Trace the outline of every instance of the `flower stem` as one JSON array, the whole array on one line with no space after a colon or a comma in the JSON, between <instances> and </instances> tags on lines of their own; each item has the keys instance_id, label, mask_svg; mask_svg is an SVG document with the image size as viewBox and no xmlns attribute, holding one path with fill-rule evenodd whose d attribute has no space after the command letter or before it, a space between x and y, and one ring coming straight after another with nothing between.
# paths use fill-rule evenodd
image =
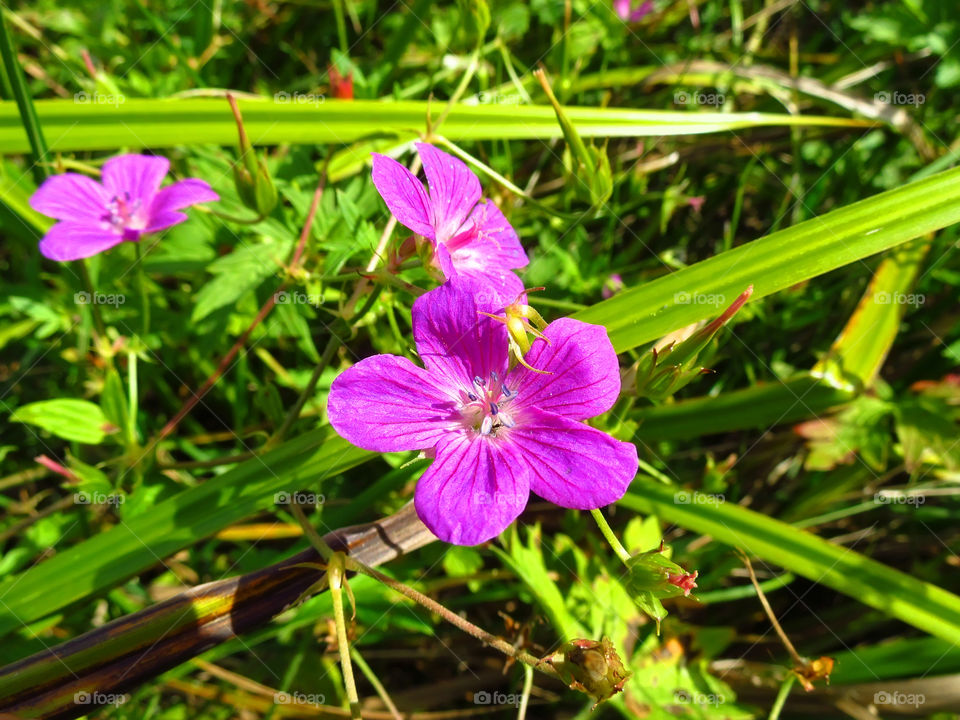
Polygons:
<instances>
[{"instance_id":1,"label":"flower stem","mask_svg":"<svg viewBox=\"0 0 960 720\"><path fill-rule=\"evenodd\" d=\"M533 683L533 668L526 666L524 669L524 682L522 690L520 705L518 711L517 720L525 720L530 695Z\"/></svg>"},{"instance_id":2,"label":"flower stem","mask_svg":"<svg viewBox=\"0 0 960 720\"><path fill-rule=\"evenodd\" d=\"M105 341L106 337L105 325L98 304L95 302L96 294L85 258L78 261L81 271L81 276L87 293L90 299L89 305L98 335Z\"/></svg>"},{"instance_id":3,"label":"flower stem","mask_svg":"<svg viewBox=\"0 0 960 720\"><path fill-rule=\"evenodd\" d=\"M403 719L382 683L356 649L355 647L351 647L350 652L351 658L374 688L387 710L393 716L394 720L403 720Z\"/></svg>"},{"instance_id":4,"label":"flower stem","mask_svg":"<svg viewBox=\"0 0 960 720\"><path fill-rule=\"evenodd\" d=\"M147 281L143 263L143 253L140 243L135 243L137 264L137 271L139 291L141 299L142 341L146 345L146 338L149 331L150 321L150 306L148 298L147 285Z\"/></svg>"},{"instance_id":5,"label":"flower stem","mask_svg":"<svg viewBox=\"0 0 960 720\"><path fill-rule=\"evenodd\" d=\"M613 532L602 513L599 509L592 509L591 513L599 528L602 534L624 564L630 559L630 555Z\"/></svg>"},{"instance_id":6,"label":"flower stem","mask_svg":"<svg viewBox=\"0 0 960 720\"><path fill-rule=\"evenodd\" d=\"M352 668L349 643L346 630L346 622L343 608L342 587L344 580L344 554L335 552L329 560L327 573L334 614L341 665L352 718L362 720L357 690Z\"/></svg>"},{"instance_id":7,"label":"flower stem","mask_svg":"<svg viewBox=\"0 0 960 720\"><path fill-rule=\"evenodd\" d=\"M781 686L771 709L768 720L778 720L781 711L784 705L792 687L797 678L795 674L791 673L786 678L784 682Z\"/></svg>"},{"instance_id":8,"label":"flower stem","mask_svg":"<svg viewBox=\"0 0 960 720\"><path fill-rule=\"evenodd\" d=\"M552 666L544 663L531 654L512 645L503 639L484 630L451 611L436 601L420 592L394 579L347 556L345 560L347 569L366 575L379 581L394 590L413 600L461 630L489 645L508 656L517 660L534 669L554 677L559 676Z\"/></svg>"}]
</instances>

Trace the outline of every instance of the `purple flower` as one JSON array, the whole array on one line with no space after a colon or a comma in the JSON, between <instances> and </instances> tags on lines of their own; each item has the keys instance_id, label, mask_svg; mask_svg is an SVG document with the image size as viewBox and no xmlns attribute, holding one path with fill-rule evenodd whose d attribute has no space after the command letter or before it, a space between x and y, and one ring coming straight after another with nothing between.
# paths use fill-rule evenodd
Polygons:
<instances>
[{"instance_id":1,"label":"purple flower","mask_svg":"<svg viewBox=\"0 0 960 720\"><path fill-rule=\"evenodd\" d=\"M143 234L156 232L187 220L187 216L179 211L193 204L218 200L218 196L204 180L190 178L176 182L162 189L160 184L169 171L169 160L164 157L131 154L110 158L102 167L102 183L75 172L49 177L30 198L30 205L34 210L59 220L40 241L40 252L50 260L64 261L90 257L125 241L138 241Z\"/></svg>"},{"instance_id":2,"label":"purple flower","mask_svg":"<svg viewBox=\"0 0 960 720\"><path fill-rule=\"evenodd\" d=\"M413 307L413 334L424 369L401 357L385 354L366 358L341 374L333 383L328 400L328 420L343 437L359 447L381 452L423 450L435 458L416 486L415 505L420 518L441 540L460 545L478 544L499 534L523 511L531 491L563 507L583 509L599 508L620 499L638 470L637 449L581 422L609 410L619 396L620 378L617 356L603 327L563 318L548 325L543 333L549 340L536 339L525 359L541 373L518 366L509 370L507 333L503 324L479 312L495 310L496 298L485 298L472 283L454 280L418 298Z\"/></svg>"},{"instance_id":3,"label":"purple flower","mask_svg":"<svg viewBox=\"0 0 960 720\"><path fill-rule=\"evenodd\" d=\"M652 0L647 0L634 9L635 0L613 0L613 7L617 15L625 22L636 22L654 10Z\"/></svg>"},{"instance_id":4,"label":"purple flower","mask_svg":"<svg viewBox=\"0 0 960 720\"><path fill-rule=\"evenodd\" d=\"M416 143L429 186L429 193L416 176L395 160L377 153L373 154L373 181L391 212L402 225L431 241L434 251L434 263L447 279L460 275L474 278L494 288L505 302L512 302L523 290L522 281L510 270L526 266L529 262L516 233L497 206L492 201L480 201L481 189L478 178L462 161L425 143Z\"/></svg>"}]
</instances>

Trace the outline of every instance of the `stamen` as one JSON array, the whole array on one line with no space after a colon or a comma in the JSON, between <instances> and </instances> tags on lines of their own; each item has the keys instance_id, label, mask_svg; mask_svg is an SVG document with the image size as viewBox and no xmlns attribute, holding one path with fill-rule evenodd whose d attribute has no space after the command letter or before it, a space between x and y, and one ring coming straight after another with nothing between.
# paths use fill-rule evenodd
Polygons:
<instances>
[{"instance_id":1,"label":"stamen","mask_svg":"<svg viewBox=\"0 0 960 720\"><path fill-rule=\"evenodd\" d=\"M484 418L481 424L480 432L484 435L490 435L492 430L493 424L493 418L487 414Z\"/></svg>"},{"instance_id":2,"label":"stamen","mask_svg":"<svg viewBox=\"0 0 960 720\"><path fill-rule=\"evenodd\" d=\"M484 382L479 376L475 376L473 380L474 383L477 387L482 388L484 387Z\"/></svg>"},{"instance_id":3,"label":"stamen","mask_svg":"<svg viewBox=\"0 0 960 720\"><path fill-rule=\"evenodd\" d=\"M516 423L511 416L506 413L499 413L498 418L499 422L504 426L508 428L514 427Z\"/></svg>"},{"instance_id":4,"label":"stamen","mask_svg":"<svg viewBox=\"0 0 960 720\"><path fill-rule=\"evenodd\" d=\"M499 409L496 403L492 402L490 404L490 415L495 416L499 413Z\"/></svg>"},{"instance_id":5,"label":"stamen","mask_svg":"<svg viewBox=\"0 0 960 720\"><path fill-rule=\"evenodd\" d=\"M476 402L478 401L478 397L472 393L468 392L467 396L472 402Z\"/></svg>"}]
</instances>

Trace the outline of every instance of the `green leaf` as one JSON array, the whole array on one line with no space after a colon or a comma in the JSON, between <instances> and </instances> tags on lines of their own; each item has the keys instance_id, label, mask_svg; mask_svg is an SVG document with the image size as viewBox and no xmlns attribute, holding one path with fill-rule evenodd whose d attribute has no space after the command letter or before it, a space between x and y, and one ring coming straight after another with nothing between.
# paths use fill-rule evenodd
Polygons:
<instances>
[{"instance_id":1,"label":"green leaf","mask_svg":"<svg viewBox=\"0 0 960 720\"><path fill-rule=\"evenodd\" d=\"M316 483L321 479L344 471L372 457L371 453L354 448L327 428L309 432L200 485L181 492L151 509L73 546L61 550L52 558L0 583L0 594L5 606L0 616L0 637L82 599L95 596L241 519L272 506L276 494ZM334 512L330 511L328 521L336 523Z\"/></svg>"},{"instance_id":2,"label":"green leaf","mask_svg":"<svg viewBox=\"0 0 960 720\"><path fill-rule=\"evenodd\" d=\"M851 549L833 544L813 534L733 503L709 504L684 504L675 502L675 490L639 476L619 504L638 512L657 515L665 520L732 546L838 591L930 634L960 644L960 597L868 558Z\"/></svg>"},{"instance_id":3,"label":"green leaf","mask_svg":"<svg viewBox=\"0 0 960 720\"><path fill-rule=\"evenodd\" d=\"M752 301L960 221L960 169L953 169L849 205L725 252L691 266L626 291L574 315L578 320L606 326L616 350L622 352L659 338L672 331L717 314L749 285L754 285Z\"/></svg>"},{"instance_id":4,"label":"green leaf","mask_svg":"<svg viewBox=\"0 0 960 720\"><path fill-rule=\"evenodd\" d=\"M11 421L35 425L63 439L88 444L99 444L104 440L109 423L99 406L89 401L77 399L56 399L31 403L18 408L10 417Z\"/></svg>"},{"instance_id":5,"label":"green leaf","mask_svg":"<svg viewBox=\"0 0 960 720\"><path fill-rule=\"evenodd\" d=\"M79 104L69 100L42 100L33 104L48 137L54 138L49 151L114 150L118 147L157 148L196 144L234 145L237 127L225 99L126 99L121 105ZM413 139L425 130L428 108L437 115L441 106L423 101L328 100L321 104L285 103L246 99L238 100L247 133L258 145L344 143L385 135ZM582 137L631 137L698 134L764 126L864 127L873 123L837 117L748 113L701 113L613 108L567 107L566 114ZM551 106L456 105L443 125L443 135L452 140L550 139L563 135ZM15 105L0 104L0 154L18 154L31 150Z\"/></svg>"}]
</instances>

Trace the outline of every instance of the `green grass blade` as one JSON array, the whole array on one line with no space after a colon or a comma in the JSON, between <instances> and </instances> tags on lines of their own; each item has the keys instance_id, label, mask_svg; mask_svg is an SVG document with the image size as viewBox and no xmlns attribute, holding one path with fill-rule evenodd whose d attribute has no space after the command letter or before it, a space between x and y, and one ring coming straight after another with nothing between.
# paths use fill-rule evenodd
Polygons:
<instances>
[{"instance_id":1,"label":"green grass blade","mask_svg":"<svg viewBox=\"0 0 960 720\"><path fill-rule=\"evenodd\" d=\"M605 325L618 352L623 352L661 337L669 332L705 318L715 316L750 284L754 286L752 301L960 221L960 169L953 169L844 207L720 254L689 267L624 292L578 313L574 317L586 322Z\"/></svg>"},{"instance_id":2,"label":"green grass blade","mask_svg":"<svg viewBox=\"0 0 960 720\"><path fill-rule=\"evenodd\" d=\"M236 128L225 99L125 99L119 96L114 104L48 100L35 102L36 110L48 136L54 139L49 150L59 152L151 147L156 148L202 143L227 145L235 142ZM254 144L339 144L377 137L413 137L424 131L428 108L436 115L441 107L422 101L383 102L370 100L297 102L297 95L285 102L243 100L239 102L249 136ZM752 113L701 113L605 108L572 107L565 110L583 137L633 137L698 134L765 126L796 126L863 127L863 121L835 117ZM561 137L562 133L551 106L476 106L456 105L444 123L443 134L452 140L545 139ZM15 108L0 104L0 154L24 153L31 147Z\"/></svg>"},{"instance_id":3,"label":"green grass blade","mask_svg":"<svg viewBox=\"0 0 960 720\"><path fill-rule=\"evenodd\" d=\"M711 536L717 540L838 591L932 635L953 643L960 643L960 597L861 555L854 550L833 544L813 534L733 503L711 504L684 504L675 502L675 489L639 477L619 504L638 512L656 515L699 534Z\"/></svg>"},{"instance_id":4,"label":"green grass blade","mask_svg":"<svg viewBox=\"0 0 960 720\"><path fill-rule=\"evenodd\" d=\"M32 100L27 88L23 72L17 57L15 48L3 10L0 10L0 52L6 77L16 102L17 118L21 124L21 132L34 158L32 170L35 181L39 184L47 175L45 163L48 151ZM4 106L10 114L15 109Z\"/></svg>"},{"instance_id":5,"label":"green grass blade","mask_svg":"<svg viewBox=\"0 0 960 720\"><path fill-rule=\"evenodd\" d=\"M0 583L0 636L59 610L76 601L94 596L227 526L273 505L276 493L317 484L322 478L344 471L371 457L370 453L353 447L325 427L305 434L260 457L251 459L218 477L181 493L159 504L129 522L122 522L112 528L61 552L47 561Z\"/></svg>"}]
</instances>

